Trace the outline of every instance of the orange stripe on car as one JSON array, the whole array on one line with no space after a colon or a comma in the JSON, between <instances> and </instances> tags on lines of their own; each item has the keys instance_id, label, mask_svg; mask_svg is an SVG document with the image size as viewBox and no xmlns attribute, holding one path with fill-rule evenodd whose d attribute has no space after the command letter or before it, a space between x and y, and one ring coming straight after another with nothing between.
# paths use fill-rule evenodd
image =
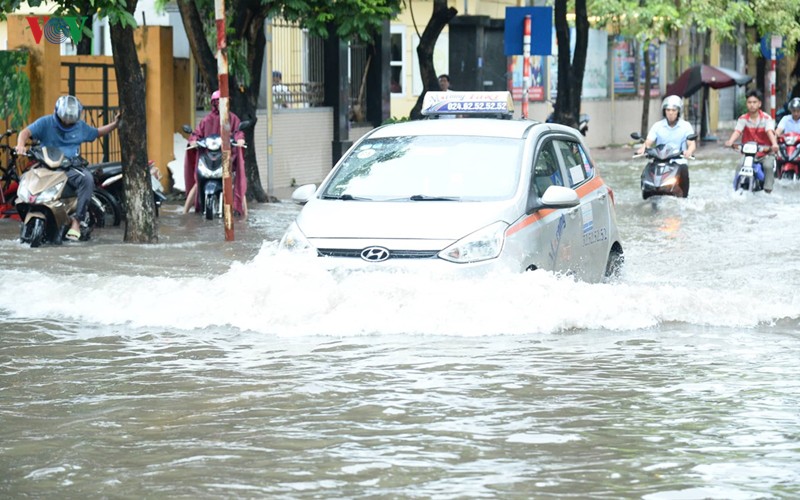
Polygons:
<instances>
[{"instance_id":1,"label":"orange stripe on car","mask_svg":"<svg viewBox=\"0 0 800 500\"><path fill-rule=\"evenodd\" d=\"M524 218L514 224L506 231L506 235L509 236L517 232L552 213L555 209L544 209L539 211ZM580 199L597 189L603 187L603 182L600 176L596 176L591 180L575 189Z\"/></svg>"}]
</instances>

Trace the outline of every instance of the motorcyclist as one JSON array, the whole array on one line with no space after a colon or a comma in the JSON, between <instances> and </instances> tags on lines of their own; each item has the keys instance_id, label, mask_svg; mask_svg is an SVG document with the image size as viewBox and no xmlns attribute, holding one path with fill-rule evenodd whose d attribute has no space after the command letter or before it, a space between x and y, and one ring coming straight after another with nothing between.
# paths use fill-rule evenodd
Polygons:
<instances>
[{"instance_id":1,"label":"motorcyclist","mask_svg":"<svg viewBox=\"0 0 800 500\"><path fill-rule=\"evenodd\" d=\"M785 133L796 133L800 134L800 98L795 97L789 101L787 108L791 114L783 117L780 121L775 131L775 135L779 137Z\"/></svg>"},{"instance_id":2,"label":"motorcyclist","mask_svg":"<svg viewBox=\"0 0 800 500\"><path fill-rule=\"evenodd\" d=\"M97 128L91 126L81 119L83 107L77 97L70 95L63 95L56 100L53 114L42 116L19 133L16 148L17 154L24 155L26 151L25 145L30 138L36 139L43 147L60 149L67 158L79 157L81 143L90 142L106 135L118 127L121 114L117 113L113 122ZM75 164L67 170L68 183L76 189L77 201L76 212L71 215L71 226L66 235L67 240L78 241L80 237L80 222L85 216L94 188L94 180L92 175L85 167Z\"/></svg>"},{"instance_id":3,"label":"motorcyclist","mask_svg":"<svg viewBox=\"0 0 800 500\"><path fill-rule=\"evenodd\" d=\"M736 141L741 136L743 143L750 142L755 142L760 146L769 147L771 154L766 154L761 159L764 176L763 188L766 193L772 193L774 181L774 169L775 159L774 155L779 149L775 133L775 124L770 115L761 110L763 95L758 89L752 89L746 93L746 104L748 112L739 117L734 130L725 145L731 148Z\"/></svg>"},{"instance_id":4,"label":"motorcyclist","mask_svg":"<svg viewBox=\"0 0 800 500\"><path fill-rule=\"evenodd\" d=\"M681 187L684 196L688 196L689 188L689 174L686 159L692 158L696 147L696 141L687 138L695 133L691 124L681 118L683 103L682 99L676 95L671 95L664 98L662 102L662 113L663 119L652 125L644 142L637 151L638 156L644 153L647 149L657 145L668 145L683 153L684 158L673 160L681 165L679 174Z\"/></svg>"},{"instance_id":5,"label":"motorcyclist","mask_svg":"<svg viewBox=\"0 0 800 500\"><path fill-rule=\"evenodd\" d=\"M681 118L681 114L683 103L681 98L676 95L671 95L664 98L662 102L662 113L663 119L652 125L643 144L642 144L636 154L642 154L654 145L671 145L676 149L682 151L685 158L691 158L696 148L696 140L687 140L688 136L694 134L694 130L691 124Z\"/></svg>"},{"instance_id":6,"label":"motorcyclist","mask_svg":"<svg viewBox=\"0 0 800 500\"><path fill-rule=\"evenodd\" d=\"M186 151L184 166L184 174L187 196L184 208L184 213L188 213L190 207L194 202L195 212L199 211L199 198L197 194L197 163L199 156L196 148L198 139L214 135L219 135L221 129L219 109L220 92L216 90L211 94L211 112L204 117L190 136L188 145L190 149ZM233 210L243 217L247 216L246 192L247 183L244 165L243 147L245 143L245 135L243 131L239 130L240 120L236 114L229 112L230 129L238 147L231 150L231 169L234 175L234 184L233 188L234 200Z\"/></svg>"}]
</instances>

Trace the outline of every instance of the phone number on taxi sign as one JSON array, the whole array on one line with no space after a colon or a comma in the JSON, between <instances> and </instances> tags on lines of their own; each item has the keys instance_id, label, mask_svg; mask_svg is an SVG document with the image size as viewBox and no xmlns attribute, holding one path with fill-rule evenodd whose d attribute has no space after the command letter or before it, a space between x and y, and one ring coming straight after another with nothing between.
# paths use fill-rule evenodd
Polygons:
<instances>
[{"instance_id":1,"label":"phone number on taxi sign","mask_svg":"<svg viewBox=\"0 0 800 500\"><path fill-rule=\"evenodd\" d=\"M457 111L480 110L488 110L505 111L509 108L506 102L447 102L447 110Z\"/></svg>"}]
</instances>

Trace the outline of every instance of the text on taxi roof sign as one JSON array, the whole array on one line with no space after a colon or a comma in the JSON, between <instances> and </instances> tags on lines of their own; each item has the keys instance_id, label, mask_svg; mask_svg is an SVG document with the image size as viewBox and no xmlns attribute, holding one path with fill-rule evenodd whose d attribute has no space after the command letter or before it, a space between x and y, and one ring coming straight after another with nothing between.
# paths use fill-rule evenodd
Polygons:
<instances>
[{"instance_id":1,"label":"text on taxi roof sign","mask_svg":"<svg viewBox=\"0 0 800 500\"><path fill-rule=\"evenodd\" d=\"M451 91L447 92L438 92L428 91L424 97L422 111L422 115L453 114L513 114L513 103L510 92L506 91L466 92Z\"/></svg>"}]
</instances>

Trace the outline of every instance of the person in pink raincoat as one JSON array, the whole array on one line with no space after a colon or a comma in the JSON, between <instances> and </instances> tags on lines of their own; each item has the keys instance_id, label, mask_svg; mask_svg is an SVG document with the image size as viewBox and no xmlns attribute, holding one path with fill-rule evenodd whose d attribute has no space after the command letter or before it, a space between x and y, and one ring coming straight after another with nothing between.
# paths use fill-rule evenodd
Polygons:
<instances>
[{"instance_id":1,"label":"person in pink raincoat","mask_svg":"<svg viewBox=\"0 0 800 500\"><path fill-rule=\"evenodd\" d=\"M199 211L199 199L197 195L197 185L196 169L198 158L198 151L195 147L197 139L221 133L220 126L219 101L220 94L218 90L211 94L211 112L203 118L188 139L190 149L186 150L184 165L184 175L187 197L183 212L187 214L193 201L195 212ZM244 164L244 149L240 147L233 147L231 153L231 168L234 176L233 181L233 189L234 199L233 208L235 213L243 217L247 216L246 192L247 188L247 182ZM232 137L238 146L245 146L245 133L239 130L240 120L236 114L229 112L229 120Z\"/></svg>"}]
</instances>

